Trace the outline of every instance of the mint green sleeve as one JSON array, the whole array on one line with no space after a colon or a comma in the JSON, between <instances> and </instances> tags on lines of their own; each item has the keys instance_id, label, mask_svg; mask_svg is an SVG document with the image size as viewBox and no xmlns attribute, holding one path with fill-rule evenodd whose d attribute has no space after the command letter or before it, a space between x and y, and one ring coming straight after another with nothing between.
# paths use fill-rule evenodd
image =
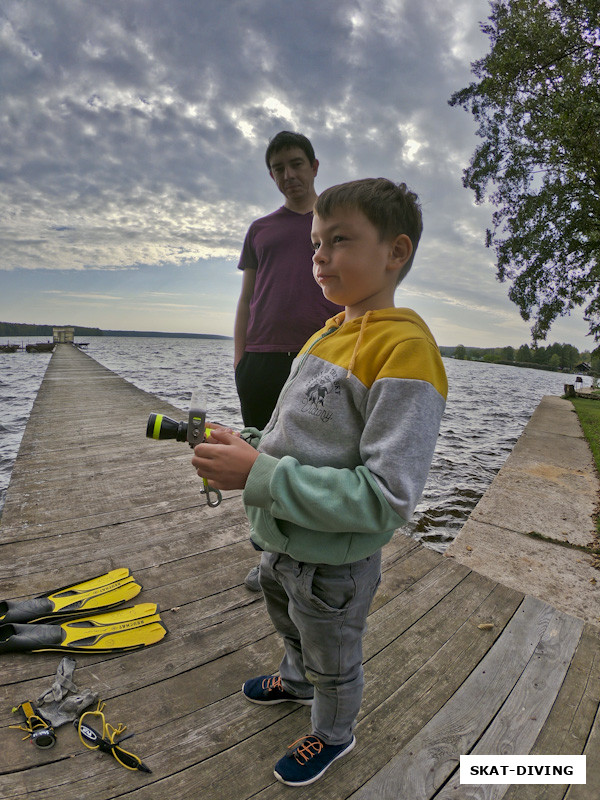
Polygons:
<instances>
[{"instance_id":1,"label":"mint green sleeve","mask_svg":"<svg viewBox=\"0 0 600 800\"><path fill-rule=\"evenodd\" d=\"M378 533L403 526L406 522L389 504L369 470L362 465L352 469L302 465L294 457L286 456L280 459L261 453L251 469L244 491L244 502L248 505L264 508L274 517L308 529L334 533L351 531L365 533Z\"/></svg>"},{"instance_id":2,"label":"mint green sleeve","mask_svg":"<svg viewBox=\"0 0 600 800\"><path fill-rule=\"evenodd\" d=\"M262 436L262 431L260 431L256 428L252 427L248 427L243 429L240 433L240 437L243 439L253 447L257 449L260 443Z\"/></svg>"}]
</instances>

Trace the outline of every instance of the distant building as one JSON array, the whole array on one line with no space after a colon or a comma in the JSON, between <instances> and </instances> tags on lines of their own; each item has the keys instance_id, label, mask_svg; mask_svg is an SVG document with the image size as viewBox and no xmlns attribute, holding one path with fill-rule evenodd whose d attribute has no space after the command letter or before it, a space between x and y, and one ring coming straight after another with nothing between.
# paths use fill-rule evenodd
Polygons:
<instances>
[{"instance_id":1,"label":"distant building","mask_svg":"<svg viewBox=\"0 0 600 800\"><path fill-rule=\"evenodd\" d=\"M73 343L74 339L74 327L70 326L61 326L59 327L53 327L53 341L56 345L56 343Z\"/></svg>"}]
</instances>

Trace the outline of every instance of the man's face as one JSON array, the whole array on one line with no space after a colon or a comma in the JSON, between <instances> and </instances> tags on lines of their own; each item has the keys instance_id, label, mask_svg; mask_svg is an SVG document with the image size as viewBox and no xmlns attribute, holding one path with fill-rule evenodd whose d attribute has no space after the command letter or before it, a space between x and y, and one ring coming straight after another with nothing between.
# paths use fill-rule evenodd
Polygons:
<instances>
[{"instance_id":1,"label":"man's face","mask_svg":"<svg viewBox=\"0 0 600 800\"><path fill-rule=\"evenodd\" d=\"M311 164L303 150L297 147L280 150L272 155L270 161L270 174L282 194L292 203L300 204L314 194L314 182L318 169L318 161L316 160Z\"/></svg>"}]
</instances>

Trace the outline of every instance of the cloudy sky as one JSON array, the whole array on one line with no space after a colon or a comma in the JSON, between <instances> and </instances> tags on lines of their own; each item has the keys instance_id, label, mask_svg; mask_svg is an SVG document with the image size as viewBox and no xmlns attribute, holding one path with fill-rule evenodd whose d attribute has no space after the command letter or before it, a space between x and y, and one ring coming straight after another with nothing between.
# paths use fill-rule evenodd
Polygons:
<instances>
[{"instance_id":1,"label":"cloudy sky","mask_svg":"<svg viewBox=\"0 0 600 800\"><path fill-rule=\"evenodd\" d=\"M507 298L507 285L496 282L493 253L482 244L492 210L474 205L472 191L462 188L461 175L478 141L472 119L464 110L447 106L449 95L471 81L470 62L488 52L488 41L478 26L490 14L487 0L85 0L0 0L0 321L87 325L104 328L231 334L241 282L237 261L245 231L252 219L274 210L283 200L263 165L267 139L282 129L302 131L312 139L320 164L316 190L348 179L379 176L405 181L421 196L426 230L412 272L396 295L396 304L412 307L425 317L441 345L515 346L529 340L529 328ZM581 349L591 346L580 314L556 324L547 341L569 342Z\"/></svg>"}]
</instances>

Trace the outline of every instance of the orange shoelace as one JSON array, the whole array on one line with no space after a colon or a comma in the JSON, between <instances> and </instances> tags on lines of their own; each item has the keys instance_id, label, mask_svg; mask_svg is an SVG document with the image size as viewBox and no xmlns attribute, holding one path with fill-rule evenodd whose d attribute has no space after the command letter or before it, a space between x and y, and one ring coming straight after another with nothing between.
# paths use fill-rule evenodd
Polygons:
<instances>
[{"instance_id":1,"label":"orange shoelace","mask_svg":"<svg viewBox=\"0 0 600 800\"><path fill-rule=\"evenodd\" d=\"M302 766L308 762L313 757L319 754L323 748L323 743L317 736L305 736L297 740L289 746L290 750L296 749L292 754L296 761Z\"/></svg>"},{"instance_id":2,"label":"orange shoelace","mask_svg":"<svg viewBox=\"0 0 600 800\"><path fill-rule=\"evenodd\" d=\"M281 680L281 676L271 676L262 682L262 688L268 691L279 690L284 691Z\"/></svg>"}]
</instances>

